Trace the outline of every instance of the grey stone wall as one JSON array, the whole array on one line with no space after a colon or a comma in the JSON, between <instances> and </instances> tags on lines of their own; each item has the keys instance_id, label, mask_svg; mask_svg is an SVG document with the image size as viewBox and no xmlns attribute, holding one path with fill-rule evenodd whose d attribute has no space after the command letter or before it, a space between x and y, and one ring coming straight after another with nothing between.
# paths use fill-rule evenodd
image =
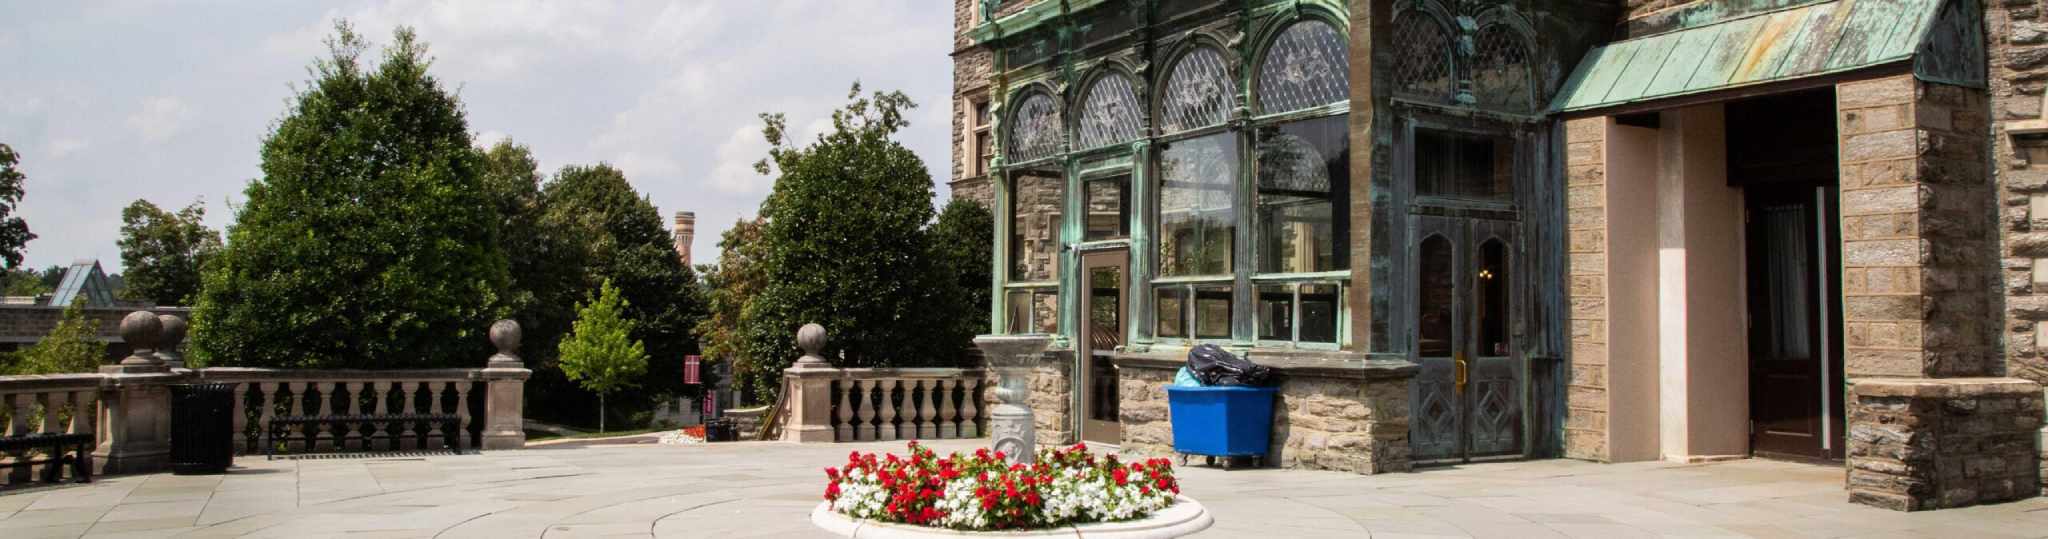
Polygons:
<instances>
[{"instance_id":1,"label":"grey stone wall","mask_svg":"<svg viewBox=\"0 0 2048 539\"><path fill-rule=\"evenodd\" d=\"M1856 381L1850 390L1848 448L1848 488L1853 502L1896 510L1911 511L1958 507L2032 497L2038 493L2042 481L2040 460L2034 449L2043 414L2041 386L2024 380L2008 378L1953 378L1949 379L1873 379Z\"/></svg>"},{"instance_id":2,"label":"grey stone wall","mask_svg":"<svg viewBox=\"0 0 2048 539\"><path fill-rule=\"evenodd\" d=\"M1296 374L1284 376L1275 410L1268 465L1286 468L1329 470L1369 474L1409 471L1411 467L1408 437L1409 404L1406 378L1395 380L1366 380ZM1139 457L1170 457L1175 455L1166 388L1175 372L1173 367L1124 364L1119 367L1122 452Z\"/></svg>"}]
</instances>

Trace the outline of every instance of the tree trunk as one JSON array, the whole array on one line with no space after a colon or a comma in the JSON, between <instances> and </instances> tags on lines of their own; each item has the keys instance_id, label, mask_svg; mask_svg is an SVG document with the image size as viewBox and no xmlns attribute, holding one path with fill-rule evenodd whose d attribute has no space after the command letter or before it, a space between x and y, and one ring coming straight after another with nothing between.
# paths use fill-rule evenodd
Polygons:
<instances>
[{"instance_id":1,"label":"tree trunk","mask_svg":"<svg viewBox=\"0 0 2048 539\"><path fill-rule=\"evenodd\" d=\"M601 433L605 432L605 395L601 393L599 394L600 404L599 425Z\"/></svg>"}]
</instances>

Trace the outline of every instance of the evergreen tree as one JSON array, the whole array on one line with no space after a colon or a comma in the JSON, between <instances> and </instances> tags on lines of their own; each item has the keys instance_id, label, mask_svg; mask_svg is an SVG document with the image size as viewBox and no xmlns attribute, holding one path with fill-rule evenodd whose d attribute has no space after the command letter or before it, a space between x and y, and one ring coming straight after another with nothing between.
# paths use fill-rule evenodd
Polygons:
<instances>
[{"instance_id":1,"label":"evergreen tree","mask_svg":"<svg viewBox=\"0 0 2048 539\"><path fill-rule=\"evenodd\" d=\"M49 334L32 346L18 353L13 374L50 374L95 372L106 356L106 345L98 339L99 321L89 317L77 302L64 309L63 317Z\"/></svg>"},{"instance_id":2,"label":"evergreen tree","mask_svg":"<svg viewBox=\"0 0 2048 539\"><path fill-rule=\"evenodd\" d=\"M124 266L125 297L150 300L167 305L191 305L197 298L201 283L201 268L206 261L222 248L219 234L204 225L204 206L196 202L175 213L163 209L145 200L136 200L122 211L122 237L117 241Z\"/></svg>"},{"instance_id":3,"label":"evergreen tree","mask_svg":"<svg viewBox=\"0 0 2048 539\"><path fill-rule=\"evenodd\" d=\"M313 64L312 75L261 145L261 177L250 184L225 249L207 265L193 321L193 352L212 365L317 368L403 368L474 365L488 354L484 332L504 312L498 292L507 286L507 261L499 246L498 216L481 182L481 156L473 147L461 103L430 74L426 45L402 27L374 66L361 61L367 44L344 22L329 41L329 56Z\"/></svg>"},{"instance_id":4,"label":"evergreen tree","mask_svg":"<svg viewBox=\"0 0 2048 539\"><path fill-rule=\"evenodd\" d=\"M599 431L604 431L604 396L635 385L646 374L649 358L642 342L631 337L634 324L626 318L624 312L630 304L610 281L606 280L592 299L577 306L578 316L570 333L559 345L559 365L568 378L599 397Z\"/></svg>"}]
</instances>

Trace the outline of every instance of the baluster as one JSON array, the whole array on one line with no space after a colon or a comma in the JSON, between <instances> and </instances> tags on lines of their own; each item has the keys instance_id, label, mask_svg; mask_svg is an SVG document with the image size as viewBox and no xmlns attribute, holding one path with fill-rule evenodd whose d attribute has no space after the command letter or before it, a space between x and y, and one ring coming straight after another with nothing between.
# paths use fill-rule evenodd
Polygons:
<instances>
[{"instance_id":1,"label":"baluster","mask_svg":"<svg viewBox=\"0 0 2048 539\"><path fill-rule=\"evenodd\" d=\"M277 443L270 438L274 430L269 422L275 417L278 400L277 392L279 384L274 382L262 382L259 387L261 399L258 404L260 414L257 437L263 443ZM270 447L258 448L267 452Z\"/></svg>"},{"instance_id":2,"label":"baluster","mask_svg":"<svg viewBox=\"0 0 2048 539\"><path fill-rule=\"evenodd\" d=\"M409 415L417 413L416 398L420 383L411 381L404 381L397 384L401 391L403 399L402 403L401 414ZM400 450L408 451L416 449L418 444L417 438L418 434L415 429L415 421L407 420L402 420L403 429L398 444Z\"/></svg>"},{"instance_id":3,"label":"baluster","mask_svg":"<svg viewBox=\"0 0 2048 539\"><path fill-rule=\"evenodd\" d=\"M920 386L923 390L919 401L920 409L918 426L920 438L929 440L938 438L938 431L934 421L937 417L934 396L937 380L922 380Z\"/></svg>"},{"instance_id":4,"label":"baluster","mask_svg":"<svg viewBox=\"0 0 2048 539\"><path fill-rule=\"evenodd\" d=\"M425 382L427 393L427 399L423 413L431 415L440 414L442 401L441 396L445 382ZM428 421L427 448L431 450L441 450L445 448L444 431L444 426L440 420Z\"/></svg>"},{"instance_id":5,"label":"baluster","mask_svg":"<svg viewBox=\"0 0 2048 539\"><path fill-rule=\"evenodd\" d=\"M901 415L898 423L897 438L902 439L917 439L917 430L915 424L918 411L914 401L914 396L916 388L916 380L906 379L902 381L901 405L899 409Z\"/></svg>"},{"instance_id":6,"label":"baluster","mask_svg":"<svg viewBox=\"0 0 2048 539\"><path fill-rule=\"evenodd\" d=\"M350 421L346 423L351 429L345 433L346 438L338 441L337 445L345 448L349 446L349 442L353 440L356 451L369 451L368 442L364 435L368 425L354 419L361 415L361 406L365 383L356 381L342 383L348 392L347 411Z\"/></svg>"},{"instance_id":7,"label":"baluster","mask_svg":"<svg viewBox=\"0 0 2048 539\"><path fill-rule=\"evenodd\" d=\"M850 396L853 391L850 380L839 380L834 384L839 390L839 401L835 424L836 428L835 441L843 442L855 440L851 421L853 414L850 402Z\"/></svg>"},{"instance_id":8,"label":"baluster","mask_svg":"<svg viewBox=\"0 0 2048 539\"><path fill-rule=\"evenodd\" d=\"M397 387L397 381L387 381L380 384L375 382L371 383L372 391L375 395L373 415L380 417L388 416L388 403ZM378 451L389 451L395 447L396 439L387 419L374 422L375 431L370 440Z\"/></svg>"},{"instance_id":9,"label":"baluster","mask_svg":"<svg viewBox=\"0 0 2048 539\"><path fill-rule=\"evenodd\" d=\"M858 389L861 400L858 411L859 422L856 428L856 436L859 441L872 441L876 439L876 429L873 423L875 415L874 398L873 394L874 380L858 380L853 382Z\"/></svg>"},{"instance_id":10,"label":"baluster","mask_svg":"<svg viewBox=\"0 0 2048 539\"><path fill-rule=\"evenodd\" d=\"M43 411L43 420L39 432L48 433L61 433L62 414L65 410L65 405L69 400L69 391L53 391L39 394L39 398Z\"/></svg>"},{"instance_id":11,"label":"baluster","mask_svg":"<svg viewBox=\"0 0 2048 539\"><path fill-rule=\"evenodd\" d=\"M957 438L959 434L955 421L956 411L953 406L952 394L957 385L954 381L947 379L939 379L939 397L940 401L938 408L940 414L939 437L943 439L950 439Z\"/></svg>"},{"instance_id":12,"label":"baluster","mask_svg":"<svg viewBox=\"0 0 2048 539\"><path fill-rule=\"evenodd\" d=\"M247 425L247 414L246 399L253 384L241 383L231 385L232 410L231 414L233 447L236 453L246 453L249 445L246 431Z\"/></svg>"},{"instance_id":13,"label":"baluster","mask_svg":"<svg viewBox=\"0 0 2048 539\"><path fill-rule=\"evenodd\" d=\"M29 434L34 394L28 393L12 394L9 405L11 409L7 435L11 437ZM11 469L9 476L9 485L18 485L26 483L31 478L31 470L27 467L16 467ZM28 457L28 449L25 448L7 453L17 462Z\"/></svg>"},{"instance_id":14,"label":"baluster","mask_svg":"<svg viewBox=\"0 0 2048 539\"><path fill-rule=\"evenodd\" d=\"M290 416L305 416L304 404L307 399L308 382L291 382L287 384L291 391L292 402ZM297 437L297 441L292 442L291 450L296 452L305 450L311 431L306 429L304 425L299 425L295 427L301 430L302 436Z\"/></svg>"},{"instance_id":15,"label":"baluster","mask_svg":"<svg viewBox=\"0 0 2048 539\"><path fill-rule=\"evenodd\" d=\"M458 430L454 435L454 444L457 451L466 451L470 446L471 431L470 424L470 413L467 398L471 383L466 380L454 382L454 389L456 393L456 406L455 413L458 418L457 424Z\"/></svg>"},{"instance_id":16,"label":"baluster","mask_svg":"<svg viewBox=\"0 0 2048 539\"><path fill-rule=\"evenodd\" d=\"M960 434L962 438L980 438L980 430L977 421L977 403L979 399L977 394L981 380L977 377L967 377L960 380L962 390L961 407Z\"/></svg>"},{"instance_id":17,"label":"baluster","mask_svg":"<svg viewBox=\"0 0 2048 539\"><path fill-rule=\"evenodd\" d=\"M314 451L330 451L337 447L335 443L340 435L331 424L323 422L314 426L308 434L314 438ZM319 392L319 407L318 416L324 418L333 417L333 405L336 384L332 382L319 382L315 384Z\"/></svg>"},{"instance_id":18,"label":"baluster","mask_svg":"<svg viewBox=\"0 0 2048 539\"><path fill-rule=\"evenodd\" d=\"M897 439L897 428L895 423L896 411L892 397L893 390L897 384L897 380L892 379L879 380L880 390L878 397L882 406L878 429L878 439L884 441L892 441Z\"/></svg>"},{"instance_id":19,"label":"baluster","mask_svg":"<svg viewBox=\"0 0 2048 539\"><path fill-rule=\"evenodd\" d=\"M67 432L78 434L88 434L94 432L94 425L97 420L96 415L96 390L83 390L73 394L73 406L74 412Z\"/></svg>"}]
</instances>

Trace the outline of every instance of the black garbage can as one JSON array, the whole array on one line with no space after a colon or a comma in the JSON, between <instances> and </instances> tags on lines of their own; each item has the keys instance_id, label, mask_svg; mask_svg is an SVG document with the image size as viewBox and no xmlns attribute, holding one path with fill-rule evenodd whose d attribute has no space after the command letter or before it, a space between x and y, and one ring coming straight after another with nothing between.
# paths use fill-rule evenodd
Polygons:
<instances>
[{"instance_id":1,"label":"black garbage can","mask_svg":"<svg viewBox=\"0 0 2048 539\"><path fill-rule=\"evenodd\" d=\"M729 418L716 418L706 422L706 442L715 442L735 441L737 437L733 420Z\"/></svg>"},{"instance_id":2,"label":"black garbage can","mask_svg":"<svg viewBox=\"0 0 2048 539\"><path fill-rule=\"evenodd\" d=\"M183 475L224 473L231 464L233 456L233 384L180 384L170 386L172 420L170 464L173 474Z\"/></svg>"}]
</instances>

